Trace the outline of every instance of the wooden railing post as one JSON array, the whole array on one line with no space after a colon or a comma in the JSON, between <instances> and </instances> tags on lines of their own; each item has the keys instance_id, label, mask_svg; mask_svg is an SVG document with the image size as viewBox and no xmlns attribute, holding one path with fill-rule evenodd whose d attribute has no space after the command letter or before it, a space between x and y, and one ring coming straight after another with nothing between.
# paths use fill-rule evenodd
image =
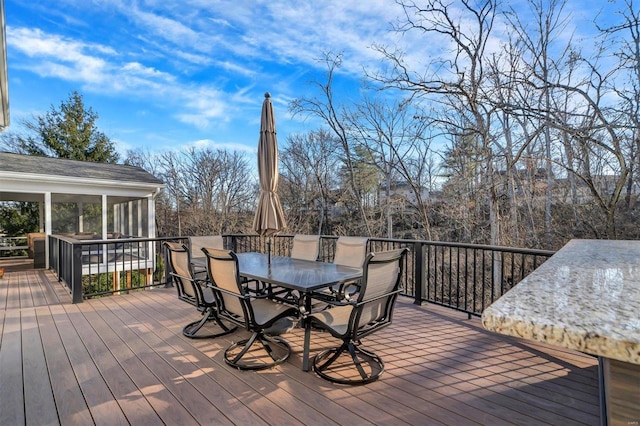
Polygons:
<instances>
[{"instance_id":1,"label":"wooden railing post","mask_svg":"<svg viewBox=\"0 0 640 426\"><path fill-rule=\"evenodd\" d=\"M72 303L79 303L83 301L82 282L82 250L83 246L80 244L72 244L72 275L71 279L72 299Z\"/></svg>"},{"instance_id":2,"label":"wooden railing post","mask_svg":"<svg viewBox=\"0 0 640 426\"><path fill-rule=\"evenodd\" d=\"M421 306L426 286L426 277L424 265L425 263L423 247L422 243L417 240L414 244L414 275L415 279L414 288L414 304Z\"/></svg>"}]
</instances>

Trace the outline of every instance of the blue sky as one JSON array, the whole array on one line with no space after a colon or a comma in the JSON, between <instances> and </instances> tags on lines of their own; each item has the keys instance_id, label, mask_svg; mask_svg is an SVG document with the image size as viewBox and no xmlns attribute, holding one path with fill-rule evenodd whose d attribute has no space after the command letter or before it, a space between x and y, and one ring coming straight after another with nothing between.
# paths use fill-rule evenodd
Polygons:
<instances>
[{"instance_id":1,"label":"blue sky","mask_svg":"<svg viewBox=\"0 0 640 426\"><path fill-rule=\"evenodd\" d=\"M380 56L371 48L373 43L400 47L409 53L408 60L417 66L439 46L427 43L424 36L393 33L391 26L401 12L393 0L332 1L248 0L5 0L7 30L11 131L19 131L22 120L41 115L67 98L76 89L83 95L86 104L99 114L98 127L114 141L121 152L136 148L160 151L196 145L255 151L258 137L260 110L265 91L272 93L280 144L291 133L316 129L319 124L288 116L287 104L292 99L311 95L313 89L309 81L322 80L326 68L317 61L325 51L344 52L343 70L336 83L337 95L343 101L357 98L363 69L374 70L381 66ZM596 10L602 6L611 7L620 2L597 1L589 2L570 0L569 10L577 28L589 27Z\"/></svg>"}]
</instances>

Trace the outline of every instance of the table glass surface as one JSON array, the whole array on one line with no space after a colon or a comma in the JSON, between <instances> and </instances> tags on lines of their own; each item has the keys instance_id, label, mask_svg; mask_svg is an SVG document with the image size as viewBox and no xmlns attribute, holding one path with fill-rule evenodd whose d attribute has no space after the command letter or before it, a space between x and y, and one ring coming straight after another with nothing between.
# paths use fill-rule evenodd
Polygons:
<instances>
[{"instance_id":1,"label":"table glass surface","mask_svg":"<svg viewBox=\"0 0 640 426\"><path fill-rule=\"evenodd\" d=\"M249 252L251 253L237 253L240 274L245 277L262 281L303 292L311 291L357 279L363 275L361 269L324 262L309 261L280 256L272 256L270 265L267 254Z\"/></svg>"}]
</instances>

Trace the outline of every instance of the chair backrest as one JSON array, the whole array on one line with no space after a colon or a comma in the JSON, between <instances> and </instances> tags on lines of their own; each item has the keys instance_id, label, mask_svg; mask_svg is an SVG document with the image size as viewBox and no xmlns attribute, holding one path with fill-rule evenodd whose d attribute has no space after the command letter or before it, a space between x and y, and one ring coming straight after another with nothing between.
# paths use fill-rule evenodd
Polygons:
<instances>
[{"instance_id":1,"label":"chair backrest","mask_svg":"<svg viewBox=\"0 0 640 426\"><path fill-rule=\"evenodd\" d=\"M217 298L218 306L218 311L221 313L225 312L240 319L244 319L247 315L246 311L247 307L243 300L247 291L243 286L239 275L238 260L236 255L231 251L219 249L213 249L204 247L202 251L207 258L207 272ZM224 291L215 291L219 289Z\"/></svg>"},{"instance_id":2,"label":"chair backrest","mask_svg":"<svg viewBox=\"0 0 640 426\"><path fill-rule=\"evenodd\" d=\"M316 261L319 255L320 239L320 235L310 235L296 234L293 239L291 253L291 258L314 261Z\"/></svg>"},{"instance_id":3,"label":"chair backrest","mask_svg":"<svg viewBox=\"0 0 640 426\"><path fill-rule=\"evenodd\" d=\"M377 328L381 325L391 322L392 311L396 300L401 280L404 258L408 249L405 248L383 252L370 254L365 261L361 289L357 299L357 322L354 326L355 330L365 328L372 323L372 327ZM358 334L362 336L362 329Z\"/></svg>"},{"instance_id":4,"label":"chair backrest","mask_svg":"<svg viewBox=\"0 0 640 426\"><path fill-rule=\"evenodd\" d=\"M164 244L168 252L172 278L177 290L179 299L198 305L198 295L196 290L192 284L193 278L191 274L189 251L185 245L180 243L166 242Z\"/></svg>"},{"instance_id":5,"label":"chair backrest","mask_svg":"<svg viewBox=\"0 0 640 426\"><path fill-rule=\"evenodd\" d=\"M338 238L336 244L336 248L333 263L340 265L361 268L367 256L367 250L368 238L364 237L345 237L343 236Z\"/></svg>"},{"instance_id":6,"label":"chair backrest","mask_svg":"<svg viewBox=\"0 0 640 426\"><path fill-rule=\"evenodd\" d=\"M224 241L222 235L216 235L212 236L189 236L189 246L191 258L204 258L205 256L204 251L203 253L202 248L224 249Z\"/></svg>"}]
</instances>

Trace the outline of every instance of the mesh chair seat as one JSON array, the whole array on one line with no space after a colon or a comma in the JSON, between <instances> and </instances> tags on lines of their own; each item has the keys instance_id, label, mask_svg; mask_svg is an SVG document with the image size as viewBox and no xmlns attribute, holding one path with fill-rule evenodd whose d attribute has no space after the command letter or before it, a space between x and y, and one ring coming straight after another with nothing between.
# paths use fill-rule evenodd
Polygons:
<instances>
[{"instance_id":1,"label":"mesh chair seat","mask_svg":"<svg viewBox=\"0 0 640 426\"><path fill-rule=\"evenodd\" d=\"M332 336L342 340L342 344L338 347L331 348L318 353L313 360L313 370L321 377L332 382L344 384L365 384L377 380L384 371L384 363L381 357L361 347L361 339L391 324L393 309L398 295L403 262L407 249L402 249L370 254L365 260L361 288L356 300L345 303L334 302L334 306L324 311L311 313L305 320L309 326L328 331ZM355 373L347 373L355 368Z\"/></svg>"},{"instance_id":2,"label":"mesh chair seat","mask_svg":"<svg viewBox=\"0 0 640 426\"><path fill-rule=\"evenodd\" d=\"M291 313L291 306L279 303L274 303L271 299L265 298L263 299L256 299L252 301L253 315L253 319L257 326L263 326L268 323L271 322L274 317L280 317L283 312Z\"/></svg>"},{"instance_id":3,"label":"mesh chair seat","mask_svg":"<svg viewBox=\"0 0 640 426\"><path fill-rule=\"evenodd\" d=\"M336 335L343 336L348 332L349 320L353 311L353 305L344 305L342 306L332 306L332 308L317 312L311 314L315 320L324 323L325 329Z\"/></svg>"}]
</instances>

